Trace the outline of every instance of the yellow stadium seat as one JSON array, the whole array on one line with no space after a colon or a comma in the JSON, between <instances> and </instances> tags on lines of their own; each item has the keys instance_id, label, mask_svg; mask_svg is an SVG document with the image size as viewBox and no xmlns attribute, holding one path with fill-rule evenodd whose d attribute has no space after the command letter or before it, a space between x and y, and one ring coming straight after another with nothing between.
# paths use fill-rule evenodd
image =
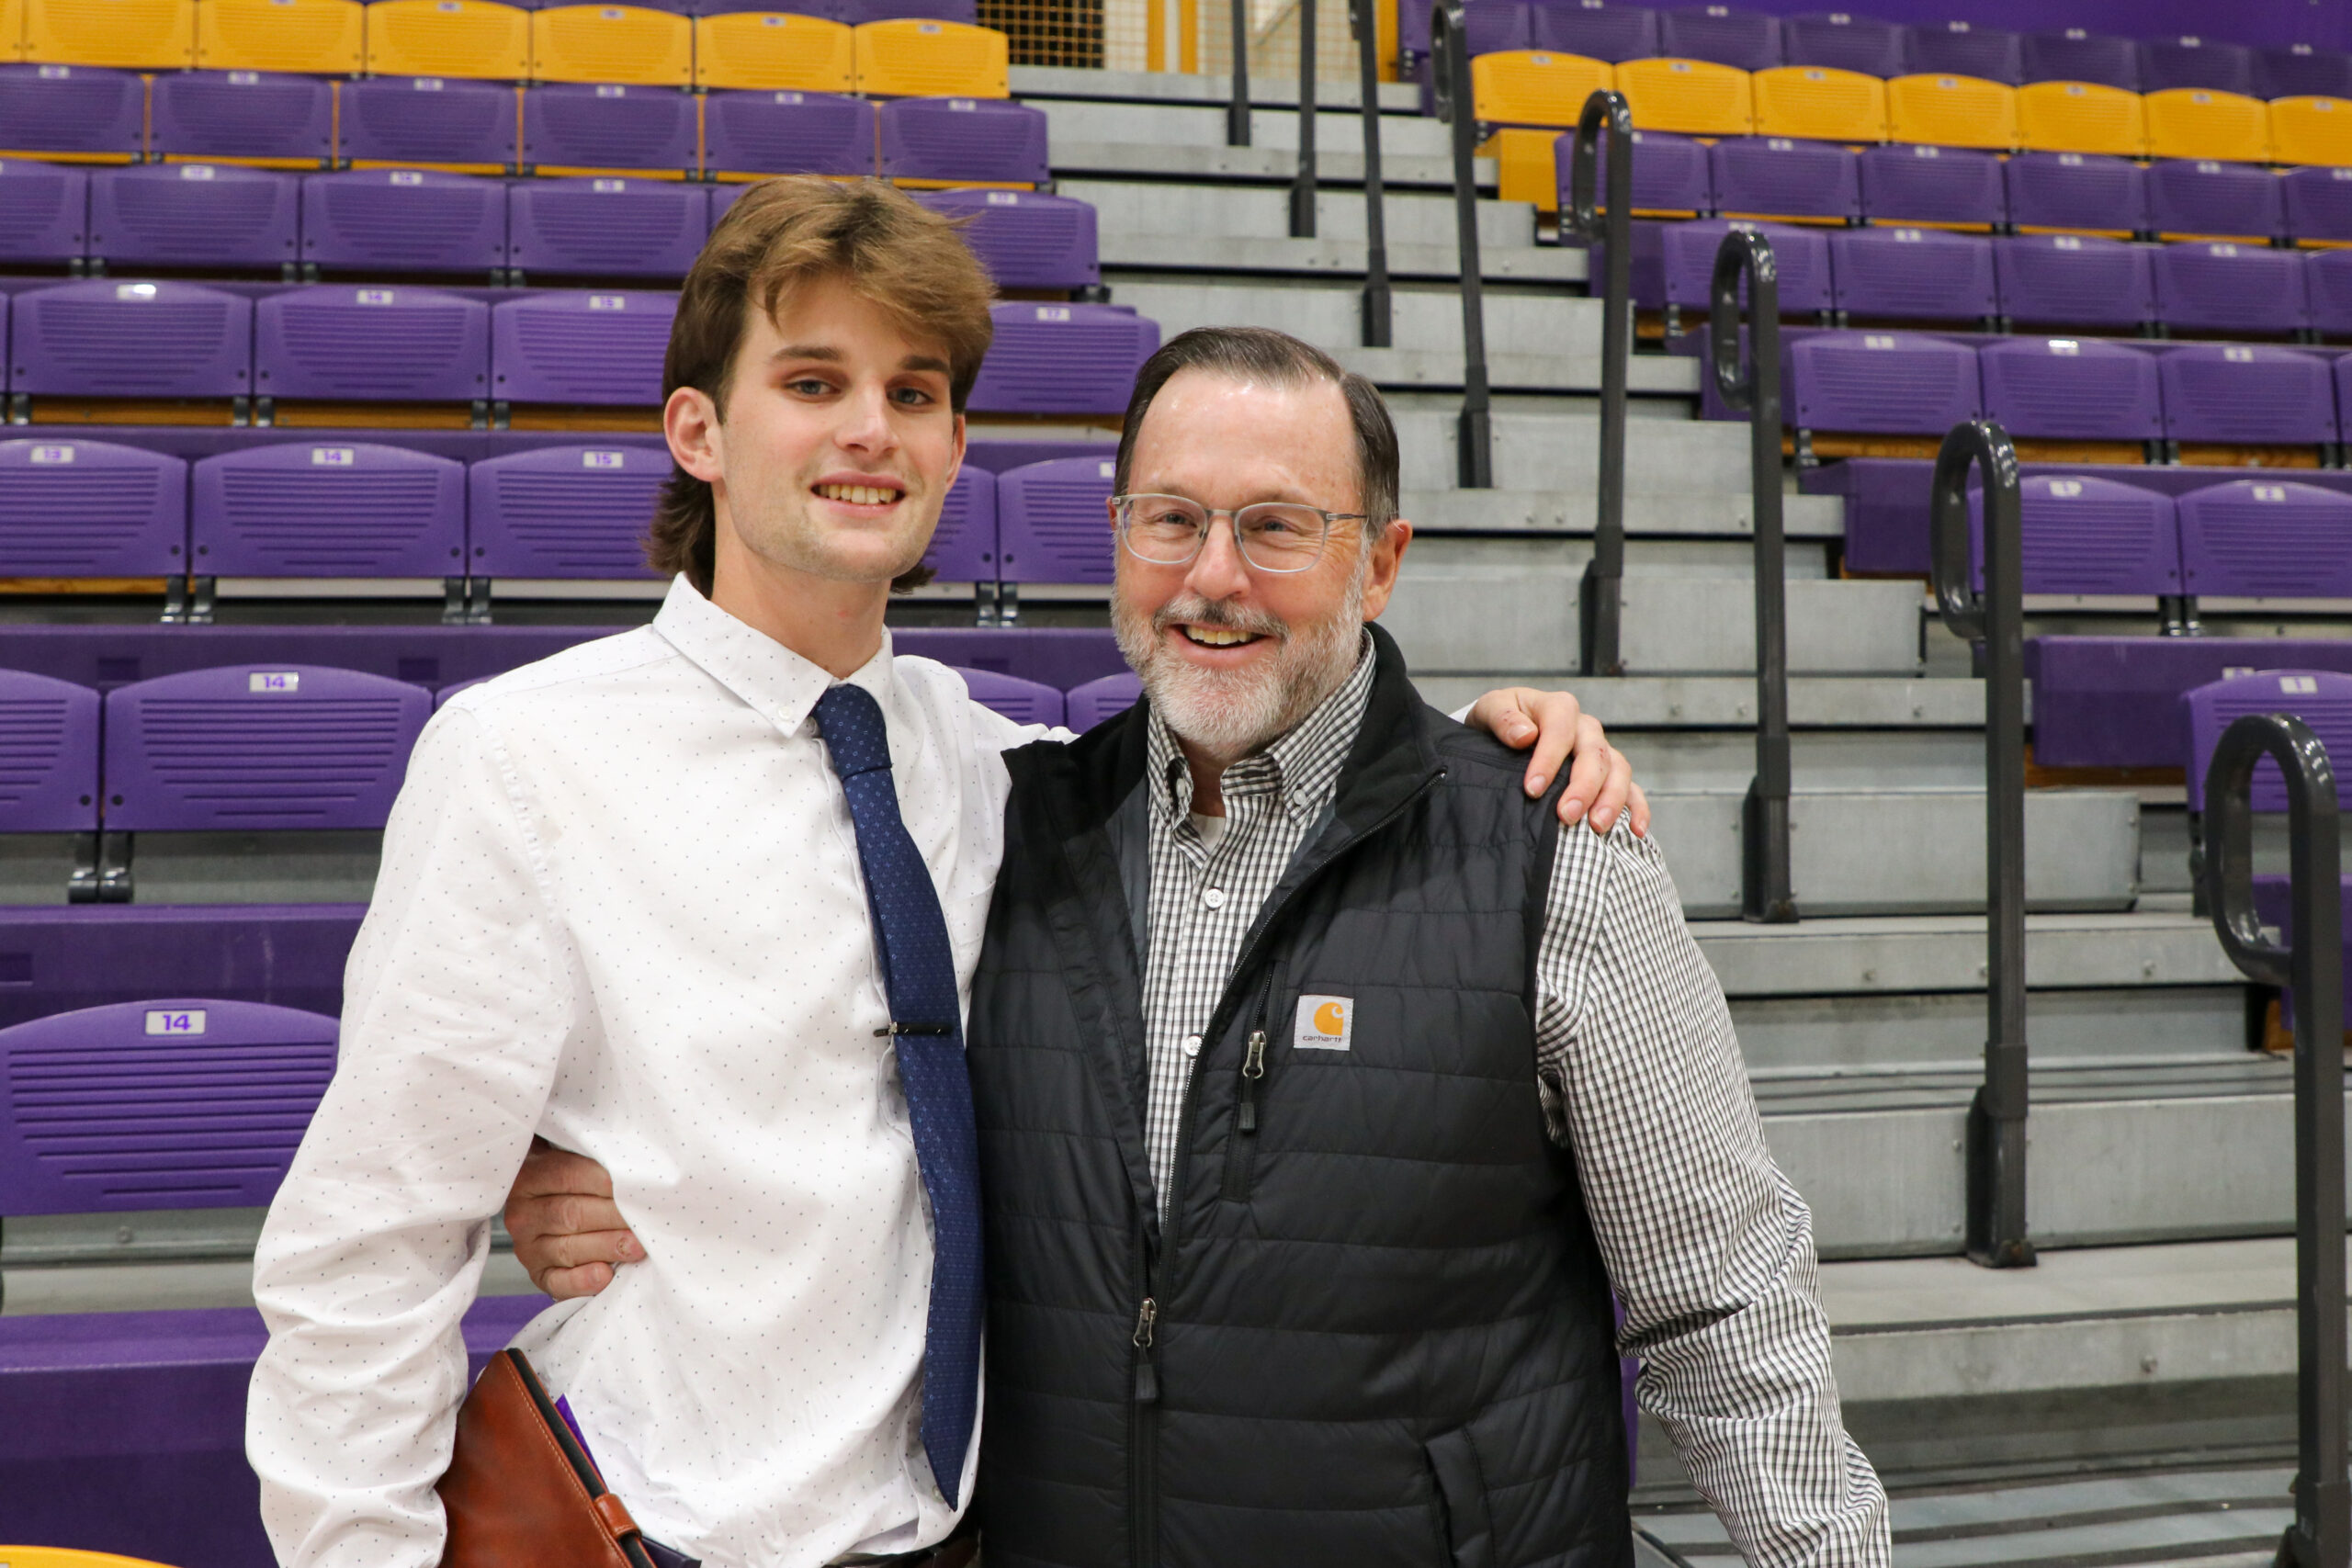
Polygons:
<instances>
[{"instance_id":1,"label":"yellow stadium seat","mask_svg":"<svg viewBox=\"0 0 2352 1568\"><path fill-rule=\"evenodd\" d=\"M198 0L196 14L196 64L199 69L252 71L347 76L363 69L365 9L358 0Z\"/></svg>"},{"instance_id":2,"label":"yellow stadium seat","mask_svg":"<svg viewBox=\"0 0 2352 1568\"><path fill-rule=\"evenodd\" d=\"M151 1561L92 1551L51 1548L0 1545L0 1564L7 1568L168 1568Z\"/></svg>"},{"instance_id":3,"label":"yellow stadium seat","mask_svg":"<svg viewBox=\"0 0 2352 1568\"><path fill-rule=\"evenodd\" d=\"M1499 199L1532 203L1541 213L1556 212L1558 205L1555 144L1562 133L1558 129L1502 128L1477 148L1478 156L1497 159Z\"/></svg>"},{"instance_id":4,"label":"yellow stadium seat","mask_svg":"<svg viewBox=\"0 0 2352 1568\"><path fill-rule=\"evenodd\" d=\"M691 20L684 16L630 6L573 5L531 12L531 73L539 81L685 86L692 81L693 31Z\"/></svg>"},{"instance_id":5,"label":"yellow stadium seat","mask_svg":"<svg viewBox=\"0 0 2352 1568\"><path fill-rule=\"evenodd\" d=\"M1758 71L1750 78L1756 134L1845 142L1881 142L1887 138L1887 97L1883 80L1854 72L1823 67L1788 66Z\"/></svg>"},{"instance_id":6,"label":"yellow stadium seat","mask_svg":"<svg viewBox=\"0 0 2352 1568\"><path fill-rule=\"evenodd\" d=\"M854 28L856 90L867 95L989 97L1009 97L1009 39L1001 31L957 23L901 18L865 23Z\"/></svg>"},{"instance_id":7,"label":"yellow stadium seat","mask_svg":"<svg viewBox=\"0 0 2352 1568\"><path fill-rule=\"evenodd\" d=\"M1616 68L1616 87L1626 98L1635 124L1640 129L1698 135L1746 135L1754 130L1749 73L1713 62L1674 58L1654 58L1622 62Z\"/></svg>"},{"instance_id":8,"label":"yellow stadium seat","mask_svg":"<svg viewBox=\"0 0 2352 1568\"><path fill-rule=\"evenodd\" d=\"M1966 76L1914 74L1886 82L1890 141L1956 147L2008 150L2018 145L2018 129L2016 89L2005 84Z\"/></svg>"},{"instance_id":9,"label":"yellow stadium seat","mask_svg":"<svg viewBox=\"0 0 2352 1568\"><path fill-rule=\"evenodd\" d=\"M2143 107L2150 152L2154 157L2258 163L2267 163L2270 157L2269 117L2263 100L2221 91L2178 87L2143 95Z\"/></svg>"},{"instance_id":10,"label":"yellow stadium seat","mask_svg":"<svg viewBox=\"0 0 2352 1568\"><path fill-rule=\"evenodd\" d=\"M367 7L366 71L375 74L517 81L528 74L530 13L487 0L376 0Z\"/></svg>"},{"instance_id":11,"label":"yellow stadium seat","mask_svg":"<svg viewBox=\"0 0 2352 1568\"><path fill-rule=\"evenodd\" d=\"M2071 81L2030 84L2017 90L2019 145L2028 151L2060 151L2136 157L2145 154L2145 121L2141 96L2101 85Z\"/></svg>"},{"instance_id":12,"label":"yellow stadium seat","mask_svg":"<svg viewBox=\"0 0 2352 1568\"><path fill-rule=\"evenodd\" d=\"M785 13L738 13L699 17L695 22L695 69L697 88L786 89L848 94L854 86L854 32L848 25L823 18Z\"/></svg>"},{"instance_id":13,"label":"yellow stadium seat","mask_svg":"<svg viewBox=\"0 0 2352 1568\"><path fill-rule=\"evenodd\" d=\"M2352 166L2352 101L2323 97L2296 97L2273 100L2268 106L2273 156L2283 164Z\"/></svg>"},{"instance_id":14,"label":"yellow stadium seat","mask_svg":"<svg viewBox=\"0 0 2352 1568\"><path fill-rule=\"evenodd\" d=\"M187 69L193 58L195 25L194 0L24 0L25 59L37 62L140 70Z\"/></svg>"},{"instance_id":15,"label":"yellow stadium seat","mask_svg":"<svg viewBox=\"0 0 2352 1568\"><path fill-rule=\"evenodd\" d=\"M0 63L22 60L24 46L24 12L23 0L0 0Z\"/></svg>"},{"instance_id":16,"label":"yellow stadium seat","mask_svg":"<svg viewBox=\"0 0 2352 1568\"><path fill-rule=\"evenodd\" d=\"M1574 128L1591 92L1613 86L1613 69L1606 62L1571 54L1535 51L1487 53L1472 59L1475 118L1482 123Z\"/></svg>"}]
</instances>

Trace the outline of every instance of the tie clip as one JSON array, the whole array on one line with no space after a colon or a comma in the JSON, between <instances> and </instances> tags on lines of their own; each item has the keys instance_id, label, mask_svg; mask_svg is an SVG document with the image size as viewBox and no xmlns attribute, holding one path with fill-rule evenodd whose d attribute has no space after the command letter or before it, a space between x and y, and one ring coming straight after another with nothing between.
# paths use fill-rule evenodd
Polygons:
<instances>
[{"instance_id":1,"label":"tie clip","mask_svg":"<svg viewBox=\"0 0 2352 1568\"><path fill-rule=\"evenodd\" d=\"M876 1037L902 1035L929 1036L943 1036L954 1033L954 1027L946 1024L915 1023L894 1022L887 1027L874 1032Z\"/></svg>"}]
</instances>

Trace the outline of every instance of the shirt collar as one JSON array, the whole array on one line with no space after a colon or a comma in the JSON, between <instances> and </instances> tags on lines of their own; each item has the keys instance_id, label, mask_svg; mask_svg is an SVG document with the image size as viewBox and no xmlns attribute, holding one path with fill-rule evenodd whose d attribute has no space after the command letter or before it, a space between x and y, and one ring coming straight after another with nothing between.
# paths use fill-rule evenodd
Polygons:
<instances>
[{"instance_id":1,"label":"shirt collar","mask_svg":"<svg viewBox=\"0 0 2352 1568\"><path fill-rule=\"evenodd\" d=\"M681 574L674 578L652 626L676 650L786 735L798 733L820 696L836 682L829 671L717 606ZM886 627L878 652L847 679L876 697L894 741L898 737L904 708L899 698L890 634Z\"/></svg>"},{"instance_id":2,"label":"shirt collar","mask_svg":"<svg viewBox=\"0 0 2352 1568\"><path fill-rule=\"evenodd\" d=\"M1225 794L1272 793L1294 821L1312 821L1329 804L1368 705L1376 663L1369 632L1360 642L1358 660L1347 679L1300 722L1261 751L1234 763L1223 775L1222 785ZM1193 808L1191 775L1176 736L1155 708L1147 737L1147 777L1162 782L1152 796L1154 813L1170 818Z\"/></svg>"}]
</instances>

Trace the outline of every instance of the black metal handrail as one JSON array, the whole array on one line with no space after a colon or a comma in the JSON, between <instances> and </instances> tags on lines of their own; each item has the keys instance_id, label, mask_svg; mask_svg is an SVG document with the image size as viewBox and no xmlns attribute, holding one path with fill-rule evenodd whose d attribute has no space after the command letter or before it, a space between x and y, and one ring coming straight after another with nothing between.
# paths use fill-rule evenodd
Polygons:
<instances>
[{"instance_id":1,"label":"black metal handrail","mask_svg":"<svg viewBox=\"0 0 2352 1568\"><path fill-rule=\"evenodd\" d=\"M1432 10L1431 31L1438 115L1451 126L1464 337L1464 402L1457 423L1458 485L1464 489L1492 489L1491 411L1483 318L1483 281L1476 205L1475 165L1477 128L1462 0L1439 0Z\"/></svg>"},{"instance_id":2,"label":"black metal handrail","mask_svg":"<svg viewBox=\"0 0 2352 1568\"><path fill-rule=\"evenodd\" d=\"M1316 0L1297 0L1297 17L1299 29L1298 137L1297 164L1290 197L1290 235L1295 238L1314 238L1317 233L1316 191L1317 179L1317 158Z\"/></svg>"},{"instance_id":3,"label":"black metal handrail","mask_svg":"<svg viewBox=\"0 0 2352 1568\"><path fill-rule=\"evenodd\" d=\"M1248 71L1249 28L1247 0L1230 0L1231 54L1230 96L1227 111L1227 145L1244 148L1252 144L1251 111Z\"/></svg>"},{"instance_id":4,"label":"black metal handrail","mask_svg":"<svg viewBox=\"0 0 2352 1568\"><path fill-rule=\"evenodd\" d=\"M1392 345L1393 310L1385 241L1377 51L1377 17L1374 0L1350 0L1350 18L1358 47L1366 209L1366 277L1362 295L1361 342L1364 347L1387 347Z\"/></svg>"},{"instance_id":5,"label":"black metal handrail","mask_svg":"<svg viewBox=\"0 0 2352 1568\"><path fill-rule=\"evenodd\" d=\"M1957 637L1984 642L1986 777L1988 1028L1983 1080L1971 1105L1967 1131L1966 1251L1973 1262L1995 1268L2032 1266L2036 1255L2027 1234L2027 1122L2029 1100L2026 1006L2023 636L2020 491L2017 453L2002 427L1989 420L1955 425L1942 444L1932 480L1931 535L1934 590L1942 621ZM1974 590L1968 483L1973 469L1983 472L1984 592Z\"/></svg>"},{"instance_id":6,"label":"black metal handrail","mask_svg":"<svg viewBox=\"0 0 2352 1568\"><path fill-rule=\"evenodd\" d=\"M2286 714L2242 716L2223 732L2207 769L2204 890L2218 937L2227 955L2249 978L2293 989L2297 1240L2299 1473L2294 1487L2296 1518L2285 1533L2277 1561L2284 1568L2343 1568L2352 1557L2352 1483L2347 1483L2346 1438L2346 1206L2340 840L2336 785L2327 750L2307 724ZM2285 776L2290 811L2291 948L2267 941L2253 901L2251 783L2256 763L2266 756L2275 760Z\"/></svg>"},{"instance_id":7,"label":"black metal handrail","mask_svg":"<svg viewBox=\"0 0 2352 1568\"><path fill-rule=\"evenodd\" d=\"M1726 232L1717 251L1711 283L1710 362L1717 393L1729 408L1749 413L1757 689L1757 768L1742 809L1742 916L1752 922L1790 923L1800 918L1792 885L1791 818L1792 766L1788 713L1785 588L1785 546L1781 490L1781 386L1776 262L1770 242L1761 233L1736 230ZM1748 353L1743 365L1740 298L1743 280L1748 296ZM1611 244L1611 268L1623 247Z\"/></svg>"},{"instance_id":8,"label":"black metal handrail","mask_svg":"<svg viewBox=\"0 0 2352 1568\"><path fill-rule=\"evenodd\" d=\"M1605 270L1600 292L1603 301L1600 449L1593 551L1579 586L1581 672L1587 676L1623 674L1621 643L1624 539L1623 505L1628 374L1631 342L1630 267L1632 116L1623 95L1602 88L1590 94L1581 112L1572 152L1571 202L1563 220L1568 231L1602 248ZM1609 134L1605 214L1596 211L1600 137L1604 126Z\"/></svg>"}]
</instances>

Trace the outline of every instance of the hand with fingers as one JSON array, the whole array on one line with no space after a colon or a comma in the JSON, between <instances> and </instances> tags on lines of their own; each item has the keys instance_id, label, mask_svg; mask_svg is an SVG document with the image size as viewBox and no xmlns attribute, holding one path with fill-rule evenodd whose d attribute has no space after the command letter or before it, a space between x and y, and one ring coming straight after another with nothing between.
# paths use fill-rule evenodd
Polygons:
<instances>
[{"instance_id":1,"label":"hand with fingers","mask_svg":"<svg viewBox=\"0 0 2352 1568\"><path fill-rule=\"evenodd\" d=\"M508 1195L503 1215L518 1259L536 1286L558 1301L596 1294L611 1283L617 1267L644 1258L645 1251L614 1203L610 1175L598 1162L536 1138Z\"/></svg>"},{"instance_id":2,"label":"hand with fingers","mask_svg":"<svg viewBox=\"0 0 2352 1568\"><path fill-rule=\"evenodd\" d=\"M1606 834L1623 818L1636 836L1646 836L1650 815L1645 793L1633 781L1631 762L1608 742L1602 724L1584 710L1573 694L1514 686L1487 692L1472 705L1465 721L1515 750L1532 750L1524 784L1530 796L1541 795L1565 760L1570 760L1569 779L1558 800L1558 815L1565 825L1585 820L1593 831Z\"/></svg>"}]
</instances>

